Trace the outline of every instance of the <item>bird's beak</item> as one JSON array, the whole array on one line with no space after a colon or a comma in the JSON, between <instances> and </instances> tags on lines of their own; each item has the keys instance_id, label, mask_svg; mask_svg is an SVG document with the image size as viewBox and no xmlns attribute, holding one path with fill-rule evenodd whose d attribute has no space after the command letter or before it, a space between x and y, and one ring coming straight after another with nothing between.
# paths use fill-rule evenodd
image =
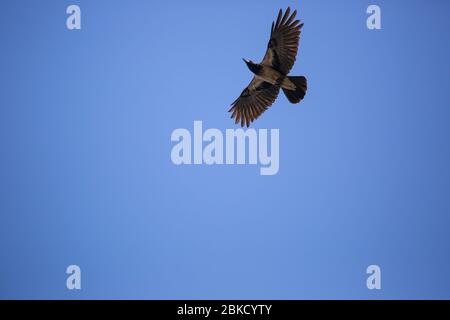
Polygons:
<instances>
[{"instance_id":1,"label":"bird's beak","mask_svg":"<svg viewBox=\"0 0 450 320\"><path fill-rule=\"evenodd\" d=\"M242 58L243 61L247 64L251 61L244 59L246 58Z\"/></svg>"}]
</instances>

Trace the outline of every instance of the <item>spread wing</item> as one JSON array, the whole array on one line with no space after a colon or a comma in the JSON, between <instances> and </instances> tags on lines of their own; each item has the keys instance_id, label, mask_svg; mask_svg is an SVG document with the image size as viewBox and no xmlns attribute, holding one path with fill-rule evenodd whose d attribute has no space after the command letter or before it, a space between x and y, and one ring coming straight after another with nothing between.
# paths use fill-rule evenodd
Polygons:
<instances>
[{"instance_id":1,"label":"spread wing","mask_svg":"<svg viewBox=\"0 0 450 320\"><path fill-rule=\"evenodd\" d=\"M250 83L242 92L238 99L233 102L229 112L232 112L231 118L235 118L235 124L240 122L242 127L247 126L261 115L274 102L278 95L280 88L279 86L275 86L254 77Z\"/></svg>"},{"instance_id":2,"label":"spread wing","mask_svg":"<svg viewBox=\"0 0 450 320\"><path fill-rule=\"evenodd\" d=\"M288 7L283 16L283 12L280 9L276 22L272 22L271 34L266 53L263 59L262 64L268 65L273 67L285 75L288 74L295 62L298 48L301 30L303 23L299 24L299 20L294 20L297 13L296 9L290 16L290 8Z\"/></svg>"}]
</instances>

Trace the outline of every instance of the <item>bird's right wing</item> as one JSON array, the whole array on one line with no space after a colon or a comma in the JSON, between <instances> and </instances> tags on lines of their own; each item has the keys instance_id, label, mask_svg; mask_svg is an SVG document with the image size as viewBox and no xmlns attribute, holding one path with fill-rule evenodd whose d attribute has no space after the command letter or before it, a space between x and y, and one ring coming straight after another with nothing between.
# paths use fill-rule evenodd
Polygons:
<instances>
[{"instance_id":1,"label":"bird's right wing","mask_svg":"<svg viewBox=\"0 0 450 320\"><path fill-rule=\"evenodd\" d=\"M231 118L235 118L235 124L240 122L242 127L247 126L261 115L267 108L273 104L279 93L280 87L276 86L254 77L250 83L242 92L238 99L233 102L229 112L232 112Z\"/></svg>"},{"instance_id":2,"label":"bird's right wing","mask_svg":"<svg viewBox=\"0 0 450 320\"><path fill-rule=\"evenodd\" d=\"M276 22L272 22L271 34L266 53L261 64L272 66L273 67L285 75L288 74L295 62L300 38L301 28L303 27L303 23L299 24L299 20L294 20L296 16L297 12L295 9L291 16L289 6L283 16L283 12L280 9Z\"/></svg>"}]
</instances>

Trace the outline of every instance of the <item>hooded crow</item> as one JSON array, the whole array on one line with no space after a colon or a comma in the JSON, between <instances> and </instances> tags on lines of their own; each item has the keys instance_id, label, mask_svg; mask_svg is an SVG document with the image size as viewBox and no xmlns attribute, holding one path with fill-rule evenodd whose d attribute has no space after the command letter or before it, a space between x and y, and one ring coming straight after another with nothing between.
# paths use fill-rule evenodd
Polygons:
<instances>
[{"instance_id":1,"label":"hooded crow","mask_svg":"<svg viewBox=\"0 0 450 320\"><path fill-rule=\"evenodd\" d=\"M298 20L294 20L297 13L296 9L290 16L290 8L288 7L284 14L280 8L276 22L272 23L270 39L268 45L265 55L261 63L255 63L249 60L243 59L250 70L254 73L254 77L248 86L243 90L241 94L233 103L229 112L232 112L231 118L234 118L236 124L240 122L241 126L248 126L273 104L279 93L281 88L288 99L293 104L299 103L304 98L307 87L307 82L305 77L301 76L288 76L289 73L295 62L299 43L300 35L303 24Z\"/></svg>"}]
</instances>

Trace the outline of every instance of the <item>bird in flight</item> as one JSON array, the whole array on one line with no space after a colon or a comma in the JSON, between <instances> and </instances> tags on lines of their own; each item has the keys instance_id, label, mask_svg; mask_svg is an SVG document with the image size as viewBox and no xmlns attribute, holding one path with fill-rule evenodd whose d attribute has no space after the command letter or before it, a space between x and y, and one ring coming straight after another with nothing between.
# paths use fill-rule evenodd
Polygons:
<instances>
[{"instance_id":1,"label":"bird in flight","mask_svg":"<svg viewBox=\"0 0 450 320\"><path fill-rule=\"evenodd\" d=\"M301 76L288 76L289 73L295 62L299 43L300 35L303 24L298 20L294 20L298 11L294 10L290 15L290 7L284 12L280 9L276 22L272 23L270 39L268 45L265 55L261 63L255 63L250 60L243 59L250 70L254 73L254 77L250 83L233 103L229 112L232 112L231 118L234 118L236 124L240 122L241 126L248 126L273 104L277 97L281 88L289 101L294 104L298 103L304 98L307 88L307 81L305 77Z\"/></svg>"}]
</instances>

